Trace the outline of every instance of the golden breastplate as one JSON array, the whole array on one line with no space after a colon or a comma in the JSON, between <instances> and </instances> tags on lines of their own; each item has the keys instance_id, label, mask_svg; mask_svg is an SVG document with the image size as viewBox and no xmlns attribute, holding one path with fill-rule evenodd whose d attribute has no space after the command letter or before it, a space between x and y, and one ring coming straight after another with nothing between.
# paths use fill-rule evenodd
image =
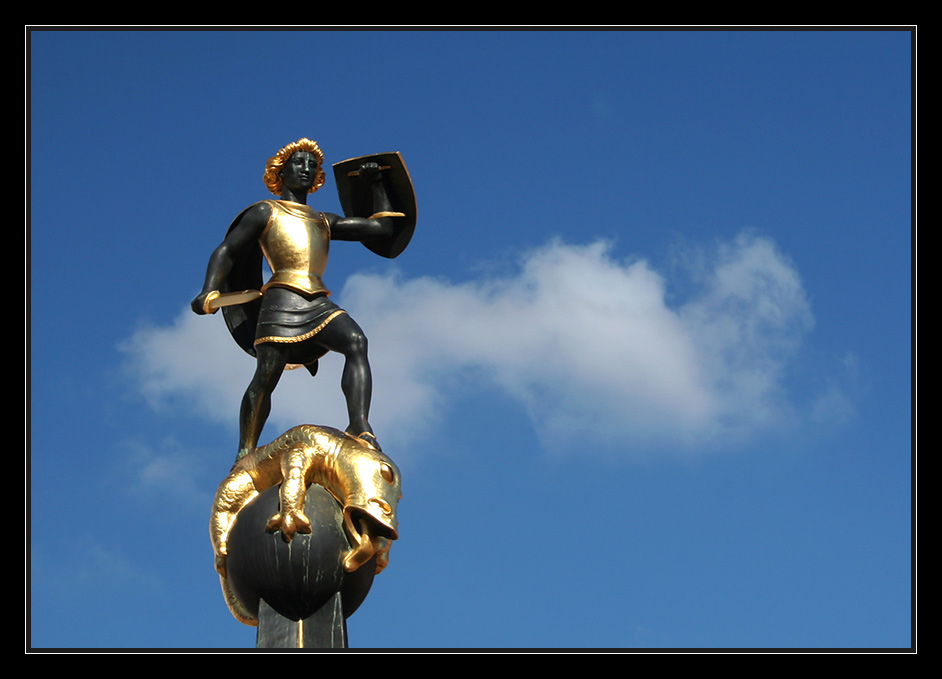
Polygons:
<instances>
[{"instance_id":1,"label":"golden breastplate","mask_svg":"<svg viewBox=\"0 0 942 679\"><path fill-rule=\"evenodd\" d=\"M328 260L330 236L329 225L325 216L306 205L284 201L269 200L264 201L271 206L271 217L259 240L261 249L273 274L270 280L262 287L263 291L272 286L285 287L309 294L320 292L330 294L322 280Z\"/></svg>"}]
</instances>

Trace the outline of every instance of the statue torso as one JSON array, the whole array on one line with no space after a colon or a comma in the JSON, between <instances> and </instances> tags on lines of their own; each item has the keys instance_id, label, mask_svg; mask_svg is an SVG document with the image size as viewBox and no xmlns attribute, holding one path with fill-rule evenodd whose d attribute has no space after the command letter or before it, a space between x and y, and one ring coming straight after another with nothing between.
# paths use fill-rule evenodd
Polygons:
<instances>
[{"instance_id":1,"label":"statue torso","mask_svg":"<svg viewBox=\"0 0 942 679\"><path fill-rule=\"evenodd\" d=\"M303 204L277 200L265 200L271 208L271 216L259 239L261 249L272 271L272 278L262 287L263 291L272 286L289 288L306 294L329 293L322 280L328 262L330 230L326 216Z\"/></svg>"}]
</instances>

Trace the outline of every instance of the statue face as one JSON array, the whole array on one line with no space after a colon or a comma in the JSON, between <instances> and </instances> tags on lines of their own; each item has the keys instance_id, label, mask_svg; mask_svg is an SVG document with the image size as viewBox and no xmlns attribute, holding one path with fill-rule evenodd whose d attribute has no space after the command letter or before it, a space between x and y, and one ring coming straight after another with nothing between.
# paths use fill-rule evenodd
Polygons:
<instances>
[{"instance_id":1,"label":"statue face","mask_svg":"<svg viewBox=\"0 0 942 679\"><path fill-rule=\"evenodd\" d=\"M284 187L294 190L307 192L314 184L317 174L317 159L314 154L304 151L298 151L291 156L285 164L281 171L281 175Z\"/></svg>"}]
</instances>

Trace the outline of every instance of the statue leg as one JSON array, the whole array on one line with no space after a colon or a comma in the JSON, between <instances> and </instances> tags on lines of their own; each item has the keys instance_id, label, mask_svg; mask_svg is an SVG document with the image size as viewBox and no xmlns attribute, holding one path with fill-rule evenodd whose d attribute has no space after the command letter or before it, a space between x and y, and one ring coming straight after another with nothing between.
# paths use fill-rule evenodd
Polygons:
<instances>
[{"instance_id":1,"label":"statue leg","mask_svg":"<svg viewBox=\"0 0 942 679\"><path fill-rule=\"evenodd\" d=\"M262 431L271 409L271 396L282 374L287 361L283 348L276 344L261 344L256 347L257 364L255 373L243 397L240 414L240 434L238 459L256 448Z\"/></svg>"},{"instance_id":2,"label":"statue leg","mask_svg":"<svg viewBox=\"0 0 942 679\"><path fill-rule=\"evenodd\" d=\"M366 336L358 325L347 313L336 318L317 335L317 342L325 348L343 355L345 360L341 381L341 386L347 405L349 420L348 433L359 435L363 433L373 434L368 421L372 391L372 382L371 371L368 359L368 342Z\"/></svg>"}]
</instances>

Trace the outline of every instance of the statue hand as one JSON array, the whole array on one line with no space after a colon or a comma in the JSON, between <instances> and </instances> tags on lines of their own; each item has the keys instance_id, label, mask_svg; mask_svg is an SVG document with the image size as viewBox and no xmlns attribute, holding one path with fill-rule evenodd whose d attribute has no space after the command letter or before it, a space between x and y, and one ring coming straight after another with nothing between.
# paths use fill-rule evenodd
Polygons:
<instances>
[{"instance_id":1,"label":"statue hand","mask_svg":"<svg viewBox=\"0 0 942 679\"><path fill-rule=\"evenodd\" d=\"M369 162L361 165L359 169L359 177L364 181L368 183L374 183L380 179L380 168L377 162Z\"/></svg>"},{"instance_id":2,"label":"statue hand","mask_svg":"<svg viewBox=\"0 0 942 679\"><path fill-rule=\"evenodd\" d=\"M197 315L205 315L210 313L214 313L219 309L209 311L205 308L205 304L208 297L217 291L206 291L201 293L191 301L191 308Z\"/></svg>"}]
</instances>

